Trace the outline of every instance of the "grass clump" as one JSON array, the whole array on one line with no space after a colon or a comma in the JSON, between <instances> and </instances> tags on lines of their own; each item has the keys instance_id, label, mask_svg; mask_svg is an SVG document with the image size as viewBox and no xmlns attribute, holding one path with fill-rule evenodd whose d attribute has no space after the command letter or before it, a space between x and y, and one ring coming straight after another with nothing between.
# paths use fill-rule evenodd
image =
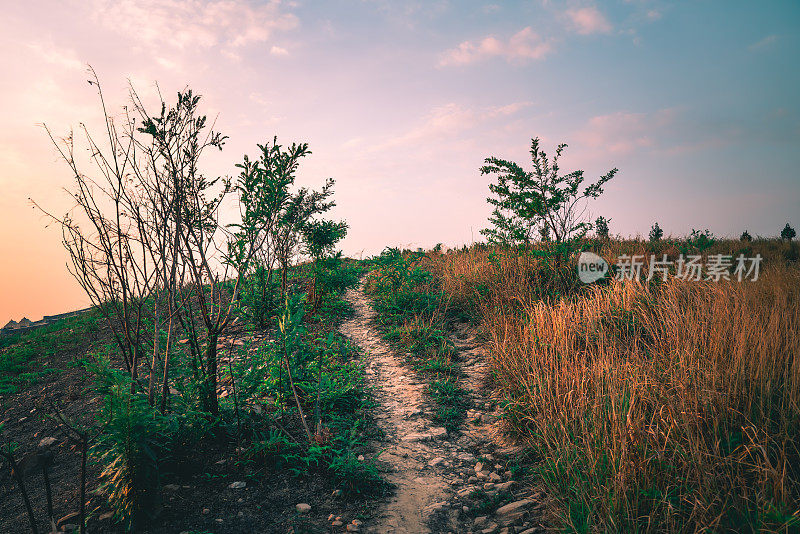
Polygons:
<instances>
[{"instance_id":1,"label":"grass clump","mask_svg":"<svg viewBox=\"0 0 800 534\"><path fill-rule=\"evenodd\" d=\"M556 287L545 268L516 252L476 247L440 257L431 266L444 290L455 299L473 302L487 336L496 391L504 398L504 427L526 441L538 462L532 470L561 504L556 509L563 527L571 531L647 532L702 531L792 532L800 528L800 447L796 438L800 429L800 270L783 262L781 244L755 241L747 246L767 260L758 281L688 282L672 278L660 283L615 282L583 287ZM599 243L603 257L645 252L651 247L672 255L683 245L670 237L655 244L632 241ZM730 253L742 244L702 238L702 254ZM695 235L687 246L701 248Z\"/></svg>"}]
</instances>

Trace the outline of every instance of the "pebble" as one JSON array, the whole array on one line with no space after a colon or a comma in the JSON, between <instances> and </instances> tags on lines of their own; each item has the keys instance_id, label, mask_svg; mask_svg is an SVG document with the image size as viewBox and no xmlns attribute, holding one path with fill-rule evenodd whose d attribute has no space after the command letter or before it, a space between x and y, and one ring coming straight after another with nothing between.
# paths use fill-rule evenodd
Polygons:
<instances>
[{"instance_id":1,"label":"pebble","mask_svg":"<svg viewBox=\"0 0 800 534\"><path fill-rule=\"evenodd\" d=\"M296 508L297 512L302 513L306 513L310 512L312 506L306 503L298 503L297 505L296 503Z\"/></svg>"},{"instance_id":2,"label":"pebble","mask_svg":"<svg viewBox=\"0 0 800 534\"><path fill-rule=\"evenodd\" d=\"M49 447L53 445L57 441L56 438L50 437L46 437L41 440L38 445L41 448Z\"/></svg>"},{"instance_id":3,"label":"pebble","mask_svg":"<svg viewBox=\"0 0 800 534\"><path fill-rule=\"evenodd\" d=\"M229 486L230 489L241 489L246 487L246 482L242 481L236 481L232 483Z\"/></svg>"}]
</instances>

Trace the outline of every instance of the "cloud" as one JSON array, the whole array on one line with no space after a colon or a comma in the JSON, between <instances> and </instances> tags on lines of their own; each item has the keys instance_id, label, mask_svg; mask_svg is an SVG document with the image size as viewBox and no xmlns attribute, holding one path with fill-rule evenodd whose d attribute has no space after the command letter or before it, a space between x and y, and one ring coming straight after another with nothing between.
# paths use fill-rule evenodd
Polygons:
<instances>
[{"instance_id":1,"label":"cloud","mask_svg":"<svg viewBox=\"0 0 800 534\"><path fill-rule=\"evenodd\" d=\"M445 139L451 140L465 136L469 137L468 132L478 126L484 127L491 120L510 117L531 106L532 102L524 101L496 106L480 107L468 107L453 102L434 107L422 117L418 124L404 133L372 146L370 150L379 151L400 146L416 146L432 142L440 142ZM348 140L346 146L362 144L363 138Z\"/></svg>"},{"instance_id":2,"label":"cloud","mask_svg":"<svg viewBox=\"0 0 800 534\"><path fill-rule=\"evenodd\" d=\"M272 46L270 50L270 54L276 56L288 56L289 54L288 50L284 48L277 46Z\"/></svg>"},{"instance_id":3,"label":"cloud","mask_svg":"<svg viewBox=\"0 0 800 534\"><path fill-rule=\"evenodd\" d=\"M758 51L766 49L770 47L778 40L778 35L772 34L765 37L757 42L750 45L748 49L752 51Z\"/></svg>"},{"instance_id":4,"label":"cloud","mask_svg":"<svg viewBox=\"0 0 800 534\"><path fill-rule=\"evenodd\" d=\"M458 65L465 65L490 58L501 57L509 61L521 61L533 59L542 59L553 50L552 40L545 40L530 28L526 27L505 41L492 36L486 37L478 42L466 41L441 55L439 66Z\"/></svg>"},{"instance_id":5,"label":"cloud","mask_svg":"<svg viewBox=\"0 0 800 534\"><path fill-rule=\"evenodd\" d=\"M654 134L658 134L661 130L668 127L673 123L675 116L675 109L664 109L653 113L642 113L620 112L592 117L581 131L577 133L576 138L580 144L592 149L601 150L614 154L628 154L642 148L649 148L655 145Z\"/></svg>"},{"instance_id":6,"label":"cloud","mask_svg":"<svg viewBox=\"0 0 800 534\"><path fill-rule=\"evenodd\" d=\"M565 12L570 22L573 30L582 35L587 35L599 33L610 33L612 30L612 26L603 14L596 7L586 7L578 9L570 9Z\"/></svg>"},{"instance_id":7,"label":"cloud","mask_svg":"<svg viewBox=\"0 0 800 534\"><path fill-rule=\"evenodd\" d=\"M86 64L79 60L74 50L57 48L53 43L30 43L28 46L38 57L52 65L56 65L68 70L85 70Z\"/></svg>"},{"instance_id":8,"label":"cloud","mask_svg":"<svg viewBox=\"0 0 800 534\"><path fill-rule=\"evenodd\" d=\"M271 0L259 5L242 0L95 0L92 19L113 31L127 33L135 39L135 44L157 47L184 49L191 47L208 48L219 46L237 48L253 43L264 42L276 31L291 30L298 25L297 16L284 11L279 0Z\"/></svg>"}]
</instances>

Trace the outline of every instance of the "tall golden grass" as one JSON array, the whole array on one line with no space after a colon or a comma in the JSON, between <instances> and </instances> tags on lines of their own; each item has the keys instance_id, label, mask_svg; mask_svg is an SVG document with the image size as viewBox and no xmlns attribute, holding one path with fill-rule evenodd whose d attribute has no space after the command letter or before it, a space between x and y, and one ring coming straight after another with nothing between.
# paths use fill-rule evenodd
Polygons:
<instances>
[{"instance_id":1,"label":"tall golden grass","mask_svg":"<svg viewBox=\"0 0 800 534\"><path fill-rule=\"evenodd\" d=\"M497 395L505 402L504 425L527 443L537 458L537 471L560 504L557 508L563 528L587 532L800 531L800 270L783 262L780 243L750 244L750 252L768 257L758 282L689 282L673 279L657 284L622 282L556 291L566 278L527 255L482 248L429 256L429 266L452 301L477 311L488 343ZM623 253L647 253L651 244L630 242L605 244L600 251L607 258ZM738 242L715 244L715 251L737 252Z\"/></svg>"}]
</instances>

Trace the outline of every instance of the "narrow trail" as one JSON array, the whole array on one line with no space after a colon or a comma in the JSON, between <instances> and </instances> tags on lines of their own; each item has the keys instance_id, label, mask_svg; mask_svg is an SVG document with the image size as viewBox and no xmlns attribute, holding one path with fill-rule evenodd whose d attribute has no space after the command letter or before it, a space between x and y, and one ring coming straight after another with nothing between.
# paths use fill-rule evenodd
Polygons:
<instances>
[{"instance_id":1,"label":"narrow trail","mask_svg":"<svg viewBox=\"0 0 800 534\"><path fill-rule=\"evenodd\" d=\"M497 445L502 441L493 424L498 414L493 402L482 394L486 370L482 350L466 327L457 331L453 341L460 354L463 387L470 392L472 408L460 432L453 436L431 419L435 409L425 394L426 382L403 364L403 359L383 338L373 321L377 316L362 288L347 290L344 298L354 307L354 316L340 326L340 331L365 352L367 381L373 386L377 405L374 416L385 437L373 446L379 452L378 463L386 470L385 478L397 489L371 523L363 526L362 531L386 534L413 534L463 532L499 533L522 532L529 534L540 531L528 520L540 507L540 503L530 497L519 500L507 516L501 507L492 517L470 514L471 497L477 489L490 498L501 492L513 492L514 499L523 498L515 490L517 484L505 468L506 459L516 449Z\"/></svg>"}]
</instances>

